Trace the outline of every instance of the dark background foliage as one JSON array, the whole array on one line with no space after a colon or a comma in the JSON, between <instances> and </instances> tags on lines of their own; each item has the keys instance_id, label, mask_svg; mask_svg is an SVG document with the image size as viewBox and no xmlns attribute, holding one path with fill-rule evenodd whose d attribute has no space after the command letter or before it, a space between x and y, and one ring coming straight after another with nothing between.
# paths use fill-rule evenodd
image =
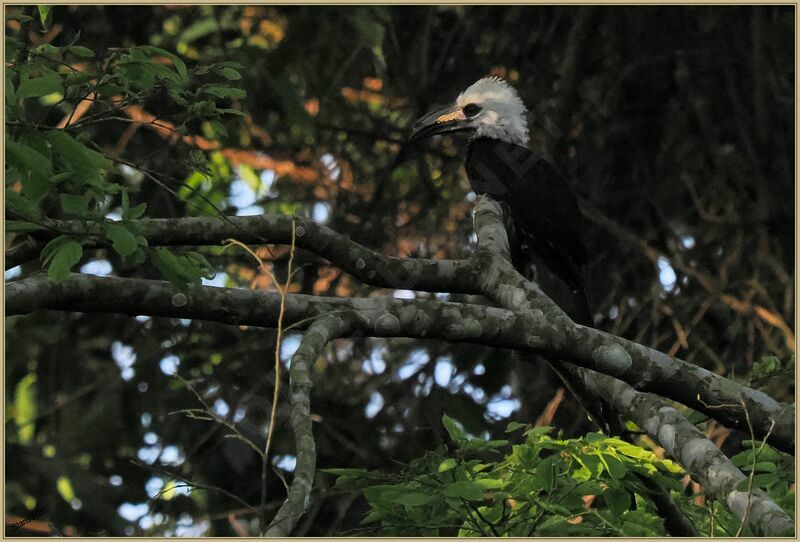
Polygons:
<instances>
[{"instance_id":1,"label":"dark background foliage","mask_svg":"<svg viewBox=\"0 0 800 542\"><path fill-rule=\"evenodd\" d=\"M107 153L146 168L159 182L122 168L114 179L139 188L131 203L148 203L148 217L212 214L207 203L181 186L187 182L227 214L292 213L314 217L362 244L392 255L459 259L471 250L470 189L461 166L464 140L448 138L414 147L404 144L412 120L486 74L502 75L518 88L530 111L531 145L566 173L586 212L586 236L592 259L592 299L598 327L746 381L753 365L768 353L784 359L793 351L794 12L792 7L482 7L54 6L48 32L35 23L22 38L32 43L68 44L80 32L79 44L103 54L117 47L151 44L179 54L189 66L226 61L240 62L245 98L228 99L245 117L224 117L224 130L186 117L169 95L154 88L141 105L145 112L221 146L212 151L196 139L175 141L148 127L110 121L87 126L89 137ZM24 443L13 419L7 422L7 509L23 517L30 502L46 508L52 521L76 534L234 534L254 518L232 496L257 504L259 458L223 428L173 413L198 404L182 383L166 374L172 370L193 381L217 412L237 422L245 434L259 441L264 437L273 383L271 361L275 332L158 318L41 313L6 319L6 398L11 408L33 398L35 437ZM392 470L447 440L440 423L443 412L459 418L475 435L500 435L509 419L534 423L557 394L558 382L542 368L522 365L507 351L418 341L361 339L336 342L314 368L313 402L319 466ZM356 526L365 510L365 502L331 488L331 477L319 474L313 501L296 534L326 535ZM302 250L293 290L328 295L368 295L373 291ZM207 253L218 272L215 285L273 288L251 261L233 251ZM293 452L285 397L279 409L269 503L279 507L285 493L278 475L291 476ZM110 251L88 251L79 265L86 271L159 279L153 266L128 266ZM553 402L546 422L578 435L589 427L569 398ZM151 499L171 474L217 490L182 491L169 500ZM43 103L29 103L45 125L58 125L66 110ZM761 381L778 400L792 400L793 382ZM208 158L213 174L205 179L194 174L193 150ZM6 274L11 279L38 271L35 261ZM275 269L283 271L287 251L275 249ZM709 423L708 432L722 443L729 433ZM298 343L290 334L284 354Z\"/></svg>"}]
</instances>

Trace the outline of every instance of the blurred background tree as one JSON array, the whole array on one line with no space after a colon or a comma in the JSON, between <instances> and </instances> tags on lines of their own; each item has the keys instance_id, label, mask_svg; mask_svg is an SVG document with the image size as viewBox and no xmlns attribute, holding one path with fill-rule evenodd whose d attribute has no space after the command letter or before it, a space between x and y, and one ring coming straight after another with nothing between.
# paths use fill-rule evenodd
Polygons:
<instances>
[{"instance_id":1,"label":"blurred background tree","mask_svg":"<svg viewBox=\"0 0 800 542\"><path fill-rule=\"evenodd\" d=\"M6 31L32 46L77 43L103 56L121 47L152 45L179 55L199 81L198 66L215 64L214 73L247 94L216 89L216 105L243 112L204 121L199 101L193 115L158 84L119 116L86 126L90 138L106 155L131 165L115 168L115 181L135 189L129 205L146 203L149 217L216 214L210 203L227 214L292 213L311 217L365 245L391 255L458 259L471 251L471 199L458 146L450 139L414 148L404 144L412 121L435 104L447 102L472 81L489 74L502 76L518 88L530 111L532 146L566 172L588 218L596 326L740 380L764 387L778 400L793 400L794 282L794 13L792 7L474 7L58 6L30 24L7 18ZM265 436L272 387L269 357L275 346L274 332L163 318L40 313L6 320L7 474L7 510L20 516L41 505L68 535L231 535L254 532L255 517L240 501L258 503L258 455L220 427L173 413L199 405L172 371L192 380L214 410L258 441ZM313 398L319 466L392 470L447 440L440 423L444 411L459 418L474 435L497 437L510 420L555 425L574 435L589 428L579 410L545 369L521 365L506 351L416 340L339 340L316 365ZM295 534L328 535L356 526L367 508L363 500L330 487L330 477L320 475L310 508ZM292 291L328 295L378 295L313 255L300 251ZM203 283L246 288L275 288L253 262L230 251L206 250L217 276ZM280 478L294 469L286 401L279 407L269 505L277 508L285 495ZM158 279L154 267L130 265L110 251L88 251L78 265L82 272ZM57 126L73 106L50 94L24 104L42 125ZM720 446L735 447L742 438L708 421L705 428ZM5 271L7 281L38 271L34 262ZM281 272L287 250L259 253ZM286 361L299 342L291 333L282 346ZM106 201L109 216L120 216L119 196ZM208 489L189 492L176 478ZM397 298L432 294L397 290ZM34 13L34 8L7 8L9 13Z\"/></svg>"}]
</instances>

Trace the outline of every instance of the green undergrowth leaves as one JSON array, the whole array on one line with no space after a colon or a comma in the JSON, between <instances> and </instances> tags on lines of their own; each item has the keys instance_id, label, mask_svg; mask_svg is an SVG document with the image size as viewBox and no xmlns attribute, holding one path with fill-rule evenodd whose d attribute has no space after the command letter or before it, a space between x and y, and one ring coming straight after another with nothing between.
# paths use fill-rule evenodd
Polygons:
<instances>
[{"instance_id":1,"label":"green undergrowth leaves","mask_svg":"<svg viewBox=\"0 0 800 542\"><path fill-rule=\"evenodd\" d=\"M517 423L510 424L507 431L521 437L521 443L511 444L506 440L484 440L468 434L460 423L445 415L442 422L455 447L442 446L413 461L398 475L354 469L330 469L323 471L337 476L335 487L342 490L362 492L369 505L369 511L362 521L365 530L357 533L386 536L647 536L665 536L662 521L639 478L644 475L680 496L684 471L671 461L661 459L652 451L595 432L579 439L554 438L550 427L532 427Z\"/></svg>"},{"instance_id":2,"label":"green undergrowth leaves","mask_svg":"<svg viewBox=\"0 0 800 542\"><path fill-rule=\"evenodd\" d=\"M664 488L701 535L733 536L740 530L740 522L722 505L693 492L683 469L672 461L660 458L654 451L601 433L590 433L581 438L563 438L548 427L535 427L511 421L506 431L516 444L503 440L486 440L470 435L458 421L445 414L442 423L454 446L442 446L412 461L397 474L352 468L321 470L336 477L335 490L362 493L369 507L361 522L362 527L348 534L379 536L616 536L639 537L667 536L663 520L658 514L650 492L643 484L644 478ZM740 489L761 488L790 515L794 507L792 458L760 442L744 441L743 451L733 457L733 463L754 477L743 482Z\"/></svg>"}]
</instances>

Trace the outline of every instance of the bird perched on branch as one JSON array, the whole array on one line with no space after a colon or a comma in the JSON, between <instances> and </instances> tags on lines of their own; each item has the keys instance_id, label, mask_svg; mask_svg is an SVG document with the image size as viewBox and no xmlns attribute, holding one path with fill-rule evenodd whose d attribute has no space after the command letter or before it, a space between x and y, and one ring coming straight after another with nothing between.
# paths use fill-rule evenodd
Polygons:
<instances>
[{"instance_id":1,"label":"bird perched on branch","mask_svg":"<svg viewBox=\"0 0 800 542\"><path fill-rule=\"evenodd\" d=\"M587 255L581 232L581 214L576 200L566 180L554 167L527 147L529 140L525 106L515 89L499 77L488 77L479 80L460 94L453 104L429 113L415 123L410 142L436 135L457 132L471 132L465 166L472 189L477 194L486 194L503 203L513 265L520 273L532 280L577 323L591 326L593 322L586 295L587 269ZM566 375L556 370L596 422L604 416L586 402L597 403L597 397L588 399L574 367Z\"/></svg>"}]
</instances>

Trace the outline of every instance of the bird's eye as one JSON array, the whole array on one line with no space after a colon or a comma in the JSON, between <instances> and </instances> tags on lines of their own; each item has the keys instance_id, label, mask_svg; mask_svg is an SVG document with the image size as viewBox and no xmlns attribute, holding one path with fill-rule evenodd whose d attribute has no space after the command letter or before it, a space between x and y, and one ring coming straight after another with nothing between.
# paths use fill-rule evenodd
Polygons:
<instances>
[{"instance_id":1,"label":"bird's eye","mask_svg":"<svg viewBox=\"0 0 800 542\"><path fill-rule=\"evenodd\" d=\"M466 117L473 117L477 115L483 109L479 105L473 104L468 104L463 107L463 112Z\"/></svg>"}]
</instances>

